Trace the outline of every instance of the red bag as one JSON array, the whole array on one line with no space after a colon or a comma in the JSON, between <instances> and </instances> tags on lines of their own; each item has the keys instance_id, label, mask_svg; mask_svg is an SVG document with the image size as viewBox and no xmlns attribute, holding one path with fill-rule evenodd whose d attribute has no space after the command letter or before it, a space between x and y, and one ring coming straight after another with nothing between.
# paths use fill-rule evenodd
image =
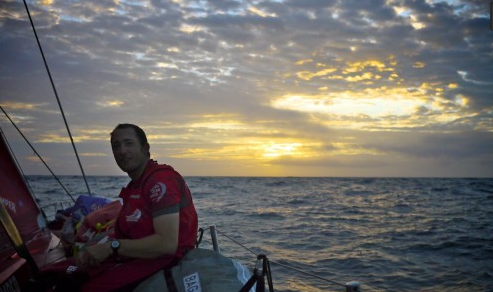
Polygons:
<instances>
[{"instance_id":1,"label":"red bag","mask_svg":"<svg viewBox=\"0 0 493 292\"><path fill-rule=\"evenodd\" d=\"M114 238L114 226L117 217L122 207L121 202L117 200L104 206L99 209L92 212L87 215L82 222L75 235L75 242L84 243L88 242L92 239L97 235L101 233L105 233L110 238Z\"/></svg>"}]
</instances>

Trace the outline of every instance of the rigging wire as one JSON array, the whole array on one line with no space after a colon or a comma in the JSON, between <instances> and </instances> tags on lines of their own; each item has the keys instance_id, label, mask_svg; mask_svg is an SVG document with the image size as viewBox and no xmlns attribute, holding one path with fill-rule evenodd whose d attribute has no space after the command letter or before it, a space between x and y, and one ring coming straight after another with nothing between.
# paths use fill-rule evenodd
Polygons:
<instances>
[{"instance_id":1,"label":"rigging wire","mask_svg":"<svg viewBox=\"0 0 493 292\"><path fill-rule=\"evenodd\" d=\"M70 193L61 182L51 169L28 140L10 117L3 108L1 105L0 108L5 115L20 134L31 148L34 152L57 181L69 196L72 200L74 203L75 201L75 200Z\"/></svg>"},{"instance_id":2,"label":"rigging wire","mask_svg":"<svg viewBox=\"0 0 493 292\"><path fill-rule=\"evenodd\" d=\"M25 8L29 18L39 49L43 59L46 70L48 75L55 95L62 115L67 131L71 141L72 146L74 151L80 168L87 188L89 195L92 196L85 174L75 145L74 141L63 110L56 88L52 77L40 42L37 33L32 19L28 8L26 0L23 0Z\"/></svg>"},{"instance_id":3,"label":"rigging wire","mask_svg":"<svg viewBox=\"0 0 493 292\"><path fill-rule=\"evenodd\" d=\"M277 265L290 269L303 274L309 276L334 284L344 287L346 287L346 285L317 275L295 268L291 266L280 263L269 259L270 262ZM222 232L216 228L217 232L224 236L238 245L242 247L252 253L258 256L258 254L249 248L244 245L240 243L223 232Z\"/></svg>"}]
</instances>

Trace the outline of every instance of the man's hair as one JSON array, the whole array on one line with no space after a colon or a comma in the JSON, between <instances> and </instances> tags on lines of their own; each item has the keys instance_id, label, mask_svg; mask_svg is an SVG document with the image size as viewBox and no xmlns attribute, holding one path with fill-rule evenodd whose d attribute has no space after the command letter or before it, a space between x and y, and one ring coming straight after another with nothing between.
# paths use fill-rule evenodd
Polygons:
<instances>
[{"instance_id":1,"label":"man's hair","mask_svg":"<svg viewBox=\"0 0 493 292\"><path fill-rule=\"evenodd\" d=\"M134 129L134 130L139 141L142 147L148 144L148 141L145 133L143 129L136 125L127 123L121 123L123 124L118 124L115 128L110 134L111 137L113 137L114 132L117 130L121 129L125 129L129 128Z\"/></svg>"}]
</instances>

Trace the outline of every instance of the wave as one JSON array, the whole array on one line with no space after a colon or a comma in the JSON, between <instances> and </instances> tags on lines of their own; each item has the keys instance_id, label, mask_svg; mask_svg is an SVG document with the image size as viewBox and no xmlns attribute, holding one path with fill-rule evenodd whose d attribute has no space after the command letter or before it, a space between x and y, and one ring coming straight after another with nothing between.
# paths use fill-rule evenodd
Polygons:
<instances>
[{"instance_id":1,"label":"wave","mask_svg":"<svg viewBox=\"0 0 493 292\"><path fill-rule=\"evenodd\" d=\"M493 247L493 179L453 179L333 178L282 178L186 177L186 181L191 189L201 226L214 223L222 232L234 234L234 238L254 250L266 253L271 259L315 271L318 275L344 281L355 280L362 282L362 291L492 291ZM311 278L302 276L272 264L277 291L336 291L337 287L329 286ZM40 206L67 196L56 191L58 187L46 177L33 177L33 188L39 194ZM104 194L119 190L127 182L128 178L91 177L89 182L93 192ZM220 236L220 244L245 260L251 260L250 254L244 255L241 249ZM84 190L84 182L78 177L63 177L63 181L69 183L71 191ZM319 287L315 289L297 290L293 287Z\"/></svg>"}]
</instances>

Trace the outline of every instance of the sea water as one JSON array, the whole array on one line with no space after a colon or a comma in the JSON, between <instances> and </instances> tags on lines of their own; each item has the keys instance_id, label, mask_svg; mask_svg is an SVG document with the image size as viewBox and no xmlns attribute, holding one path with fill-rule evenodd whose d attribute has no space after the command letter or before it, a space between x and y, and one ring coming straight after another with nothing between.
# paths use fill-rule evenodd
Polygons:
<instances>
[{"instance_id":1,"label":"sea water","mask_svg":"<svg viewBox=\"0 0 493 292\"><path fill-rule=\"evenodd\" d=\"M221 252L237 259L250 269L255 267L257 254L265 254L270 260L275 291L294 292L344 291L343 284L353 280L360 282L362 291L493 291L493 179L421 178L317 178L209 177L184 177L192 192L199 219L199 227L208 228L211 224L218 228ZM28 176L31 187L41 207L70 200L65 190L50 176ZM94 195L115 199L121 188L130 180L126 177L88 177L89 188ZM73 197L88 191L81 176L61 176L60 181ZM206 233L201 246L210 247L210 238ZM54 214L47 208L48 216Z\"/></svg>"}]
</instances>

